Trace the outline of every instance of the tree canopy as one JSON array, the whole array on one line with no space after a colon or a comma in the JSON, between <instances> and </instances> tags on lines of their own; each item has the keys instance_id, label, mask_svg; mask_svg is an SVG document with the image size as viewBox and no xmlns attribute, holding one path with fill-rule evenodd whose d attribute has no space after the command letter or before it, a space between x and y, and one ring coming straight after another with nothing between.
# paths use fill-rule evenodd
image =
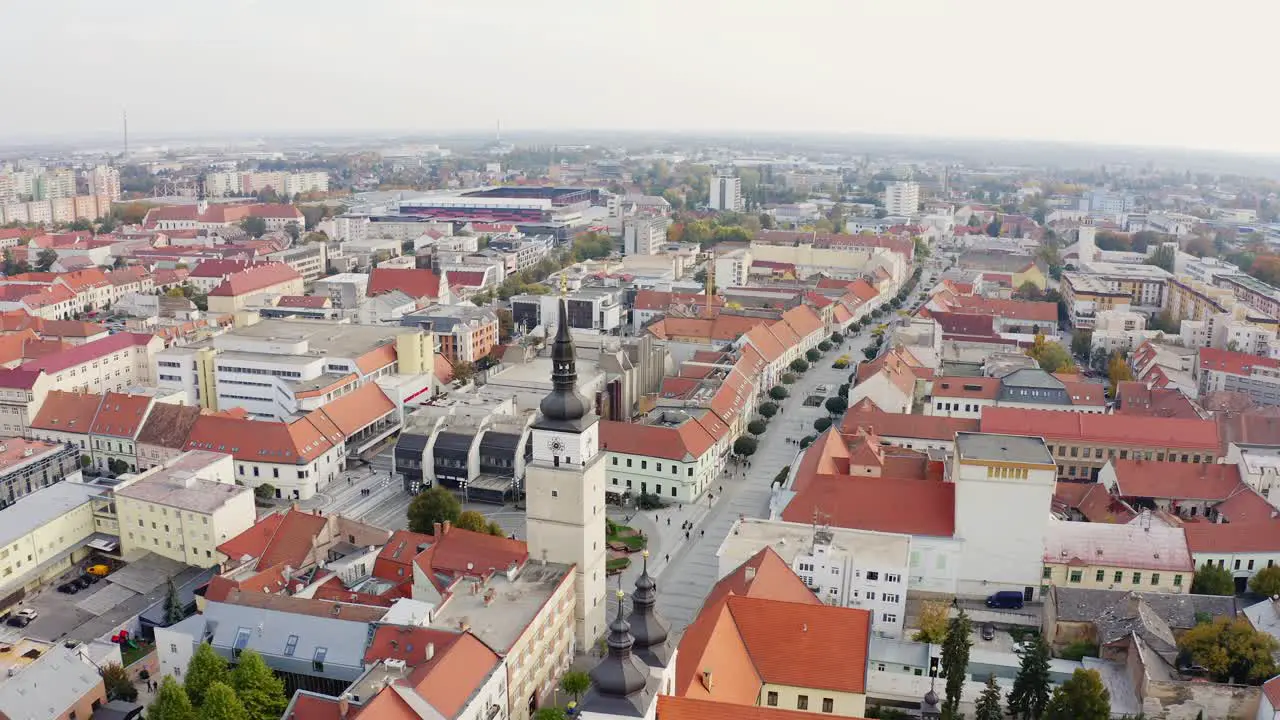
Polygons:
<instances>
[{"instance_id":1,"label":"tree canopy","mask_svg":"<svg viewBox=\"0 0 1280 720\"><path fill-rule=\"evenodd\" d=\"M959 708L969 663L971 622L967 614L962 609L957 617L950 618L946 637L942 644L941 668L945 678L945 694L942 709L942 720L960 720Z\"/></svg>"},{"instance_id":2,"label":"tree canopy","mask_svg":"<svg viewBox=\"0 0 1280 720\"><path fill-rule=\"evenodd\" d=\"M975 707L975 720L1003 720L1004 715L1001 703L1001 690L995 679L994 675L989 675L985 687L978 700Z\"/></svg>"},{"instance_id":3,"label":"tree canopy","mask_svg":"<svg viewBox=\"0 0 1280 720\"><path fill-rule=\"evenodd\" d=\"M225 683L215 682L208 687L204 700L200 705L199 714L200 720L253 720L241 699L233 688Z\"/></svg>"},{"instance_id":4,"label":"tree canopy","mask_svg":"<svg viewBox=\"0 0 1280 720\"><path fill-rule=\"evenodd\" d=\"M196 713L187 692L173 677L166 676L162 680L155 698L147 709L146 716L147 720L196 720Z\"/></svg>"},{"instance_id":5,"label":"tree canopy","mask_svg":"<svg viewBox=\"0 0 1280 720\"><path fill-rule=\"evenodd\" d=\"M1064 372L1076 372L1070 354L1060 343L1048 341L1043 334L1037 334L1032 346L1025 353L1036 360L1042 370L1049 373Z\"/></svg>"},{"instance_id":6,"label":"tree canopy","mask_svg":"<svg viewBox=\"0 0 1280 720\"><path fill-rule=\"evenodd\" d=\"M1270 635L1255 630L1247 619L1219 617L1212 622L1200 624L1186 631L1179 640L1179 650L1188 654L1194 664L1205 667L1215 681L1258 684L1277 674L1273 654L1280 646Z\"/></svg>"},{"instance_id":7,"label":"tree canopy","mask_svg":"<svg viewBox=\"0 0 1280 720\"><path fill-rule=\"evenodd\" d=\"M1024 720L1036 720L1043 717L1051 696L1049 668L1050 650L1048 644L1042 636L1037 635L1031 647L1022 654L1020 665L1011 691L1008 697L1008 705L1010 716Z\"/></svg>"},{"instance_id":8,"label":"tree canopy","mask_svg":"<svg viewBox=\"0 0 1280 720\"><path fill-rule=\"evenodd\" d=\"M456 523L462 511L461 504L453 493L447 489L439 486L435 486L418 494L410 503L407 510L408 526L409 531L434 535L434 524L446 522Z\"/></svg>"},{"instance_id":9,"label":"tree canopy","mask_svg":"<svg viewBox=\"0 0 1280 720\"><path fill-rule=\"evenodd\" d=\"M258 653L252 650L244 650L238 659L238 664L231 673L231 683L250 720L276 720L282 716L288 703L283 681L269 668ZM210 690L206 695L206 706L209 702Z\"/></svg>"},{"instance_id":10,"label":"tree canopy","mask_svg":"<svg viewBox=\"0 0 1280 720\"><path fill-rule=\"evenodd\" d=\"M1110 720L1110 699L1109 692L1102 683L1099 673L1095 670L1077 669L1070 678L1055 689L1048 705L1045 716L1046 720Z\"/></svg>"},{"instance_id":11,"label":"tree canopy","mask_svg":"<svg viewBox=\"0 0 1280 720\"><path fill-rule=\"evenodd\" d=\"M226 661L207 643L201 643L194 653L186 671L184 686L187 695L194 706L203 706L207 691L214 683L229 683L229 675Z\"/></svg>"},{"instance_id":12,"label":"tree canopy","mask_svg":"<svg viewBox=\"0 0 1280 720\"><path fill-rule=\"evenodd\" d=\"M948 604L941 601L924 601L921 607L917 623L919 627L911 639L916 642L939 644L945 640L948 628Z\"/></svg>"},{"instance_id":13,"label":"tree canopy","mask_svg":"<svg viewBox=\"0 0 1280 720\"><path fill-rule=\"evenodd\" d=\"M1205 562L1197 571L1194 577L1191 591L1195 594L1229 596L1236 594L1232 572L1224 568L1220 568L1210 562Z\"/></svg>"},{"instance_id":14,"label":"tree canopy","mask_svg":"<svg viewBox=\"0 0 1280 720\"><path fill-rule=\"evenodd\" d=\"M1249 581L1250 592L1267 597L1280 596L1280 566L1273 566L1261 569Z\"/></svg>"}]
</instances>

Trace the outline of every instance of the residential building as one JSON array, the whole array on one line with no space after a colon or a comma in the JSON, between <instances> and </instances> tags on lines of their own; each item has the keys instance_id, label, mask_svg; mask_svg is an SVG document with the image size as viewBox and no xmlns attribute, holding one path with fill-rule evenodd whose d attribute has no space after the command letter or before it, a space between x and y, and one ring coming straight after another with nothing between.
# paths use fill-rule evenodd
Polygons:
<instances>
[{"instance_id":1,"label":"residential building","mask_svg":"<svg viewBox=\"0 0 1280 720\"><path fill-rule=\"evenodd\" d=\"M857 530L828 526L820 518L808 524L770 520L742 518L734 522L717 552L721 577L728 575L765 548L779 557L821 601L830 605L865 609L871 614L871 632L882 637L902 638L906 615L906 598L910 573L911 535Z\"/></svg>"},{"instance_id":2,"label":"residential building","mask_svg":"<svg viewBox=\"0 0 1280 720\"><path fill-rule=\"evenodd\" d=\"M674 696L742 706L795 709L800 711L858 717L866 715L867 654L872 623L868 610L823 605L783 563L764 559L771 552L766 549L717 583L682 638L676 661ZM834 674L824 671L821 658L841 657L844 672ZM791 577L773 585L766 584L764 570L769 577ZM781 568L766 568L773 561Z\"/></svg>"},{"instance_id":3,"label":"residential building","mask_svg":"<svg viewBox=\"0 0 1280 720\"><path fill-rule=\"evenodd\" d=\"M136 460L137 454L136 440L142 429L154 401L151 395L136 395L125 393L106 392L89 428L89 445L94 462L100 470L110 470L117 473L127 469L130 473L137 470Z\"/></svg>"},{"instance_id":4,"label":"residential building","mask_svg":"<svg viewBox=\"0 0 1280 720\"><path fill-rule=\"evenodd\" d=\"M1265 498L1269 496L1269 488L1263 487L1267 495L1243 480L1240 466L1231 463L1197 464L1135 460L1110 461L1099 474L1099 481L1115 496L1131 502L1134 506L1150 508L1195 521L1201 519L1213 522L1239 522L1271 517L1272 507Z\"/></svg>"},{"instance_id":5,"label":"residential building","mask_svg":"<svg viewBox=\"0 0 1280 720\"><path fill-rule=\"evenodd\" d=\"M1064 479L1094 479L1108 460L1129 458L1190 463L1213 463L1220 454L1217 427L1213 421L1176 418L1149 418L1137 424L1126 416L1085 413L1072 413L1006 408L990 408L981 414L980 425L982 432L1016 434L1043 438L1055 460L1058 477Z\"/></svg>"},{"instance_id":6,"label":"residential building","mask_svg":"<svg viewBox=\"0 0 1280 720\"><path fill-rule=\"evenodd\" d=\"M363 273L340 273L315 280L312 293L317 296L326 296L331 299L334 307L346 310L354 310L365 300L370 276Z\"/></svg>"},{"instance_id":7,"label":"residential building","mask_svg":"<svg viewBox=\"0 0 1280 720\"><path fill-rule=\"evenodd\" d=\"M1176 389L1149 387L1139 381L1121 381L1115 392L1115 414L1134 416L1165 417L1177 417L1191 419L1203 418L1204 413L1189 397Z\"/></svg>"},{"instance_id":8,"label":"residential building","mask_svg":"<svg viewBox=\"0 0 1280 720\"><path fill-rule=\"evenodd\" d=\"M1153 592L1189 593L1195 569L1182 528L1153 523L1149 516L1145 516L1127 524L1050 521L1045 541L1043 581L1050 585L1096 588L1141 590Z\"/></svg>"},{"instance_id":9,"label":"residential building","mask_svg":"<svg viewBox=\"0 0 1280 720\"><path fill-rule=\"evenodd\" d=\"M132 387L153 385L152 359L163 347L163 341L155 335L126 332L119 332L102 339L71 347L43 357L25 362L19 369L23 371L42 372L51 378L49 389L97 393L123 390Z\"/></svg>"},{"instance_id":10,"label":"residential building","mask_svg":"<svg viewBox=\"0 0 1280 720\"><path fill-rule=\"evenodd\" d=\"M956 267L963 270L982 271L984 275L989 274L1008 275L1008 284L1014 291L1029 282L1041 290L1046 289L1048 280L1048 269L1034 256L1024 252L1007 252L976 250L970 250L959 255L956 260Z\"/></svg>"},{"instance_id":11,"label":"residential building","mask_svg":"<svg viewBox=\"0 0 1280 720\"><path fill-rule=\"evenodd\" d=\"M1133 590L1127 588L1103 589L1068 586L1053 586L1045 596L1043 637L1054 647L1063 647L1077 641L1087 641L1105 647L1136 632L1151 639L1150 628L1163 625L1164 650L1172 649L1170 638L1180 638L1182 634L1200 624L1205 616L1233 619L1240 615L1235 597Z\"/></svg>"},{"instance_id":12,"label":"residential building","mask_svg":"<svg viewBox=\"0 0 1280 720\"><path fill-rule=\"evenodd\" d=\"M692 412L658 410L642 423L604 421L600 428L600 443L606 459L605 472L610 476L607 492L619 498L654 494L666 501L689 503L701 499L709 487L713 488L724 467L727 445L731 440L728 426L712 411Z\"/></svg>"},{"instance_id":13,"label":"residential building","mask_svg":"<svg viewBox=\"0 0 1280 720\"><path fill-rule=\"evenodd\" d=\"M80 471L80 455L75 449L64 445L25 440L17 437L9 437L0 442L0 510L27 495L65 479L78 479Z\"/></svg>"},{"instance_id":14,"label":"residential building","mask_svg":"<svg viewBox=\"0 0 1280 720\"><path fill-rule=\"evenodd\" d=\"M1091 347L1094 352L1100 349L1108 353L1116 353L1127 354L1139 346L1149 338L1158 335L1157 331L1147 331L1147 316L1127 309L1096 310L1093 319L1093 328L1091 336Z\"/></svg>"},{"instance_id":15,"label":"residential building","mask_svg":"<svg viewBox=\"0 0 1280 720\"><path fill-rule=\"evenodd\" d=\"M118 202L121 198L120 171L114 167L106 165L97 165L89 174L90 195L104 196L113 202Z\"/></svg>"},{"instance_id":16,"label":"residential building","mask_svg":"<svg viewBox=\"0 0 1280 720\"><path fill-rule=\"evenodd\" d=\"M625 255L652 255L657 254L659 250L667 241L667 230L671 223L670 219L664 216L638 216L625 219L622 226L623 242L623 251Z\"/></svg>"},{"instance_id":17,"label":"residential building","mask_svg":"<svg viewBox=\"0 0 1280 720\"><path fill-rule=\"evenodd\" d=\"M150 209L143 221L144 228L163 231L170 230L217 230L233 227L249 217L263 218L268 232L284 231L289 223L295 223L302 228L305 218L295 206L280 204L211 204L202 202L191 205L173 205Z\"/></svg>"},{"instance_id":18,"label":"residential building","mask_svg":"<svg viewBox=\"0 0 1280 720\"><path fill-rule=\"evenodd\" d=\"M1023 368L1000 377L976 377L949 376L935 377L931 385L930 398L924 406L925 414L948 417L978 419L986 407L1010 407L1104 414L1107 409L1104 388L1101 384L1062 379L1037 368Z\"/></svg>"},{"instance_id":19,"label":"residential building","mask_svg":"<svg viewBox=\"0 0 1280 720\"><path fill-rule=\"evenodd\" d=\"M324 277L327 270L327 244L323 242L310 242L265 255L268 261L283 263L294 269L306 283L312 283Z\"/></svg>"},{"instance_id":20,"label":"residential building","mask_svg":"<svg viewBox=\"0 0 1280 720\"><path fill-rule=\"evenodd\" d=\"M223 562L217 546L253 526L256 516L253 492L249 487L235 484L235 463L230 455L205 451L190 451L162 465L152 468L114 488L113 493L119 525L122 556L128 559L150 552L190 565L210 568Z\"/></svg>"},{"instance_id":21,"label":"residential building","mask_svg":"<svg viewBox=\"0 0 1280 720\"><path fill-rule=\"evenodd\" d=\"M268 263L251 267L231 274L218 285L208 292L209 311L216 313L233 313L242 309L266 295L301 295L304 289L303 277L289 265L282 263Z\"/></svg>"},{"instance_id":22,"label":"residential building","mask_svg":"<svg viewBox=\"0 0 1280 720\"><path fill-rule=\"evenodd\" d=\"M1201 397L1209 393L1222 391L1242 393L1259 405L1280 405L1280 359L1262 357L1241 352L1203 347L1199 349L1195 375Z\"/></svg>"},{"instance_id":23,"label":"residential building","mask_svg":"<svg viewBox=\"0 0 1280 720\"><path fill-rule=\"evenodd\" d=\"M885 194L884 209L888 215L897 216L913 217L919 213L920 201L920 188L918 183L907 181L889 182L885 187Z\"/></svg>"},{"instance_id":24,"label":"residential building","mask_svg":"<svg viewBox=\"0 0 1280 720\"><path fill-rule=\"evenodd\" d=\"M269 483L277 498L308 499L334 479L345 465L346 454L341 431L321 417L305 416L290 423L264 420L258 421L221 414L198 417L192 428L185 449L230 453L236 461L236 480L251 488Z\"/></svg>"},{"instance_id":25,"label":"residential building","mask_svg":"<svg viewBox=\"0 0 1280 720\"><path fill-rule=\"evenodd\" d=\"M21 498L0 511L0 597L9 597L12 593L23 590L33 591L60 575L86 558L93 550L89 544L96 531L92 500L102 492L103 488L74 481L55 482Z\"/></svg>"},{"instance_id":26,"label":"residential building","mask_svg":"<svg viewBox=\"0 0 1280 720\"><path fill-rule=\"evenodd\" d=\"M419 307L425 307L432 304L447 305L452 303L452 298L447 281L447 275L442 277L431 270L419 269L380 268L375 268L369 273L366 295L372 297L398 290L416 301Z\"/></svg>"},{"instance_id":27,"label":"residential building","mask_svg":"<svg viewBox=\"0 0 1280 720\"><path fill-rule=\"evenodd\" d=\"M857 372L856 384L851 388L847 399L852 406L866 399L885 412L893 413L910 414L918 396L923 396L923 380L932 375L932 371L925 367L905 348L898 347L873 361L860 365ZM944 402L940 406L947 407L949 403Z\"/></svg>"},{"instance_id":28,"label":"residential building","mask_svg":"<svg viewBox=\"0 0 1280 720\"><path fill-rule=\"evenodd\" d=\"M497 314L491 309L466 305L455 305L451 306L437 305L402 317L399 324L405 327L420 328L437 338L441 354L453 365L462 362L475 363L488 356L499 343L499 322Z\"/></svg>"},{"instance_id":29,"label":"residential building","mask_svg":"<svg viewBox=\"0 0 1280 720\"><path fill-rule=\"evenodd\" d=\"M0 716L11 718L39 718L51 720L86 720L101 713L108 704L107 693L101 670L108 661L101 652L95 653L85 646L70 643L71 647L59 645L34 650L35 659L24 666L7 668L8 677L0 685ZM107 656L119 663L120 655L118 650Z\"/></svg>"},{"instance_id":30,"label":"residential building","mask_svg":"<svg viewBox=\"0 0 1280 720\"><path fill-rule=\"evenodd\" d=\"M729 174L720 173L711 178L710 190L708 202L708 207L713 210L732 212L741 212L744 208L741 186L741 179Z\"/></svg>"},{"instance_id":31,"label":"residential building","mask_svg":"<svg viewBox=\"0 0 1280 720\"><path fill-rule=\"evenodd\" d=\"M954 440L958 432L978 432L979 420L941 415L915 415L883 411L868 397L855 402L846 412L840 426L840 432L849 435L856 434L858 427L873 428L882 444L924 452L933 449L954 452Z\"/></svg>"},{"instance_id":32,"label":"residential building","mask_svg":"<svg viewBox=\"0 0 1280 720\"><path fill-rule=\"evenodd\" d=\"M1269 517L1251 522L1211 523L1189 523L1184 526L1187 544L1197 568L1208 562L1232 573L1237 593L1244 593L1247 589L1250 578L1260 570L1280 563L1280 522Z\"/></svg>"},{"instance_id":33,"label":"residential building","mask_svg":"<svg viewBox=\"0 0 1280 720\"><path fill-rule=\"evenodd\" d=\"M142 470L164 464L184 453L184 448L193 426L202 413L200 406L178 405L165 402L154 402L134 443L137 453L137 469Z\"/></svg>"}]
</instances>

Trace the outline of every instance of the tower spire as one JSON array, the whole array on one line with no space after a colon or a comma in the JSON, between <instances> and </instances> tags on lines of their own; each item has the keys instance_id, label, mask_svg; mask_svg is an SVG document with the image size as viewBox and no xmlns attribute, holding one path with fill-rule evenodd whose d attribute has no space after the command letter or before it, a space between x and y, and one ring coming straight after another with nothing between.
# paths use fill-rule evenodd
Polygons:
<instances>
[{"instance_id":1,"label":"tower spire","mask_svg":"<svg viewBox=\"0 0 1280 720\"><path fill-rule=\"evenodd\" d=\"M669 636L669 629L666 622L656 611L657 597L657 584L648 571L649 552L645 549L642 556L642 573L636 578L632 604L632 611L629 621L633 637L635 638L634 648L646 662L665 666L669 659L669 649L665 646Z\"/></svg>"},{"instance_id":2,"label":"tower spire","mask_svg":"<svg viewBox=\"0 0 1280 720\"><path fill-rule=\"evenodd\" d=\"M540 402L540 410L545 419L556 421L576 421L586 417L589 407L586 400L577 392L576 385L577 380L575 350L569 329L566 300L562 297L559 301L559 317L557 331L552 347L552 376L553 390Z\"/></svg>"},{"instance_id":3,"label":"tower spire","mask_svg":"<svg viewBox=\"0 0 1280 720\"><path fill-rule=\"evenodd\" d=\"M627 696L645 689L648 681L648 670L631 652L635 640L630 631L630 626L624 616L624 593L620 588L616 591L617 611L615 618L609 625L607 640L608 654L590 672L593 683L601 694L618 697Z\"/></svg>"}]
</instances>

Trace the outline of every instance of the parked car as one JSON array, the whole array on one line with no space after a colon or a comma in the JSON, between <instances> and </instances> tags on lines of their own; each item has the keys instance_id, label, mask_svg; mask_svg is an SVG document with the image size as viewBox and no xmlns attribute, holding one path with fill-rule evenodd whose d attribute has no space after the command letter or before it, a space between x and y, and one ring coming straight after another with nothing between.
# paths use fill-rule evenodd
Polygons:
<instances>
[{"instance_id":1,"label":"parked car","mask_svg":"<svg viewBox=\"0 0 1280 720\"><path fill-rule=\"evenodd\" d=\"M1035 640L1024 640L1014 644L1013 651L1016 654L1020 655L1030 651L1035 645Z\"/></svg>"},{"instance_id":2,"label":"parked car","mask_svg":"<svg viewBox=\"0 0 1280 720\"><path fill-rule=\"evenodd\" d=\"M996 630L994 624L988 622L983 624L981 628L981 636L983 640L989 641L994 639Z\"/></svg>"},{"instance_id":3,"label":"parked car","mask_svg":"<svg viewBox=\"0 0 1280 720\"><path fill-rule=\"evenodd\" d=\"M81 579L85 580L91 584L97 584L102 579L98 576L86 573L81 576Z\"/></svg>"},{"instance_id":4,"label":"parked car","mask_svg":"<svg viewBox=\"0 0 1280 720\"><path fill-rule=\"evenodd\" d=\"M90 581L83 576L81 576L70 582L75 585L79 589L85 589L91 584Z\"/></svg>"},{"instance_id":5,"label":"parked car","mask_svg":"<svg viewBox=\"0 0 1280 720\"><path fill-rule=\"evenodd\" d=\"M990 608L1013 609L1021 609L1024 605L1024 600L1023 593L1018 591L999 591L989 596L986 600L986 605Z\"/></svg>"}]
</instances>

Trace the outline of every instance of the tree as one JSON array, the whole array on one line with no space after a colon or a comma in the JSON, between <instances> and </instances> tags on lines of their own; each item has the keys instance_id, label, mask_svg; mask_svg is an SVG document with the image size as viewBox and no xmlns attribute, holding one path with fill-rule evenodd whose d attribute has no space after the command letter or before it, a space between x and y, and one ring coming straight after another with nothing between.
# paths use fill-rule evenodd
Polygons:
<instances>
[{"instance_id":1,"label":"tree","mask_svg":"<svg viewBox=\"0 0 1280 720\"><path fill-rule=\"evenodd\" d=\"M754 438L748 435L743 435L736 439L733 445L733 452L738 455L744 457L748 457L752 455L756 452L758 445L758 441Z\"/></svg>"},{"instance_id":2,"label":"tree","mask_svg":"<svg viewBox=\"0 0 1280 720\"><path fill-rule=\"evenodd\" d=\"M805 352L805 358L809 363L817 362L821 357L821 352L816 349L811 349Z\"/></svg>"},{"instance_id":3,"label":"tree","mask_svg":"<svg viewBox=\"0 0 1280 720\"><path fill-rule=\"evenodd\" d=\"M475 371L474 364L468 361L459 361L453 365L453 375L454 379L464 383L468 382L474 377Z\"/></svg>"},{"instance_id":4,"label":"tree","mask_svg":"<svg viewBox=\"0 0 1280 720\"><path fill-rule=\"evenodd\" d=\"M1146 259L1146 264L1156 266L1172 273L1175 268L1176 250L1173 245L1162 245Z\"/></svg>"},{"instance_id":5,"label":"tree","mask_svg":"<svg viewBox=\"0 0 1280 720\"><path fill-rule=\"evenodd\" d=\"M503 343L509 342L512 338L514 333L514 325L513 316L511 310L507 308L499 308L495 310L499 323L499 340Z\"/></svg>"},{"instance_id":6,"label":"tree","mask_svg":"<svg viewBox=\"0 0 1280 720\"><path fill-rule=\"evenodd\" d=\"M265 482L254 488L254 494L256 501L265 502L276 497L277 488L270 483Z\"/></svg>"},{"instance_id":7,"label":"tree","mask_svg":"<svg viewBox=\"0 0 1280 720\"><path fill-rule=\"evenodd\" d=\"M284 230L291 239L292 241L297 242L301 235L301 229L296 221L290 221L284 226Z\"/></svg>"},{"instance_id":8,"label":"tree","mask_svg":"<svg viewBox=\"0 0 1280 720\"><path fill-rule=\"evenodd\" d=\"M756 436L762 435L767 429L767 423L762 420L753 420L747 425L748 432Z\"/></svg>"},{"instance_id":9,"label":"tree","mask_svg":"<svg viewBox=\"0 0 1280 720\"><path fill-rule=\"evenodd\" d=\"M167 676L162 680L155 699L147 709L146 716L147 720L196 720L196 714L188 695L182 686L173 677Z\"/></svg>"},{"instance_id":10,"label":"tree","mask_svg":"<svg viewBox=\"0 0 1280 720\"><path fill-rule=\"evenodd\" d=\"M186 614L184 605L180 599L171 575L167 582L167 586L164 618L165 626L173 625L185 618Z\"/></svg>"},{"instance_id":11,"label":"tree","mask_svg":"<svg viewBox=\"0 0 1280 720\"><path fill-rule=\"evenodd\" d=\"M1103 686L1099 673L1095 670L1076 669L1069 679L1056 688L1051 698L1045 714L1046 720L1110 720L1110 692Z\"/></svg>"},{"instance_id":12,"label":"tree","mask_svg":"<svg viewBox=\"0 0 1280 720\"><path fill-rule=\"evenodd\" d=\"M832 420L828 417L819 417L813 422L813 426L816 432L821 433L828 429L832 424Z\"/></svg>"},{"instance_id":13,"label":"tree","mask_svg":"<svg viewBox=\"0 0 1280 720\"><path fill-rule=\"evenodd\" d=\"M588 673L580 671L568 671L562 677L560 683L560 689L574 697L575 702L580 701L581 696L587 692L591 684L591 680Z\"/></svg>"},{"instance_id":14,"label":"tree","mask_svg":"<svg viewBox=\"0 0 1280 720\"><path fill-rule=\"evenodd\" d=\"M129 702L134 702L138 696L138 692L126 669L118 663L109 663L102 668L101 673L107 695L108 700L121 700Z\"/></svg>"},{"instance_id":15,"label":"tree","mask_svg":"<svg viewBox=\"0 0 1280 720\"><path fill-rule=\"evenodd\" d=\"M1022 654L1020 667L1014 681L1013 687L1008 697L1009 714L1022 720L1037 720L1043 716L1050 699L1050 684L1049 667L1050 651L1047 641L1041 636L1036 636L1030 648Z\"/></svg>"},{"instance_id":16,"label":"tree","mask_svg":"<svg viewBox=\"0 0 1280 720\"><path fill-rule=\"evenodd\" d=\"M845 339L845 337L842 333L838 332L833 332L830 338L831 343L835 345L839 345L843 343Z\"/></svg>"},{"instance_id":17,"label":"tree","mask_svg":"<svg viewBox=\"0 0 1280 720\"><path fill-rule=\"evenodd\" d=\"M549 706L540 708L533 714L533 720L567 720L567 715L563 709L559 707Z\"/></svg>"},{"instance_id":18,"label":"tree","mask_svg":"<svg viewBox=\"0 0 1280 720\"><path fill-rule=\"evenodd\" d=\"M1082 330L1084 331L1078 331L1073 335L1071 343L1071 352L1074 357L1081 358L1087 365L1092 353L1092 331Z\"/></svg>"},{"instance_id":19,"label":"tree","mask_svg":"<svg viewBox=\"0 0 1280 720\"><path fill-rule=\"evenodd\" d=\"M410 502L407 512L409 530L420 533L434 534L435 523L452 522L457 521L462 511L461 504L451 491L439 486L435 486L420 493Z\"/></svg>"},{"instance_id":20,"label":"tree","mask_svg":"<svg viewBox=\"0 0 1280 720\"><path fill-rule=\"evenodd\" d=\"M1268 597L1280 595L1280 566L1270 566L1259 571L1249 581L1249 590L1256 594Z\"/></svg>"},{"instance_id":21,"label":"tree","mask_svg":"<svg viewBox=\"0 0 1280 720\"><path fill-rule=\"evenodd\" d=\"M267 226L264 218L255 216L244 217L240 224L240 228L246 233L255 238L259 238L267 232Z\"/></svg>"},{"instance_id":22,"label":"tree","mask_svg":"<svg viewBox=\"0 0 1280 720\"><path fill-rule=\"evenodd\" d=\"M1061 344L1047 341L1043 334L1037 334L1031 348L1025 353L1036 360L1042 370L1050 373L1061 372L1074 372L1074 367L1070 355Z\"/></svg>"},{"instance_id":23,"label":"tree","mask_svg":"<svg viewBox=\"0 0 1280 720\"><path fill-rule=\"evenodd\" d=\"M1220 568L1207 560L1197 571L1193 580L1191 590L1192 594L1231 596L1235 594L1235 586L1232 572L1224 568Z\"/></svg>"},{"instance_id":24,"label":"tree","mask_svg":"<svg viewBox=\"0 0 1280 720\"><path fill-rule=\"evenodd\" d=\"M36 270L40 272L49 272L54 264L58 261L58 255L56 251L52 249L47 248L40 251L37 258Z\"/></svg>"},{"instance_id":25,"label":"tree","mask_svg":"<svg viewBox=\"0 0 1280 720\"><path fill-rule=\"evenodd\" d=\"M1258 684L1277 674L1273 653L1280 648L1280 644L1268 634L1256 631L1246 618L1217 617L1213 622L1200 624L1186 631L1178 642L1179 650L1189 656L1193 664L1204 666L1215 681Z\"/></svg>"},{"instance_id":26,"label":"tree","mask_svg":"<svg viewBox=\"0 0 1280 720\"><path fill-rule=\"evenodd\" d=\"M959 707L969 661L971 623L966 613L962 609L958 616L950 619L947 634L942 647L941 670L946 679L944 700L941 713L943 720L960 720Z\"/></svg>"},{"instance_id":27,"label":"tree","mask_svg":"<svg viewBox=\"0 0 1280 720\"><path fill-rule=\"evenodd\" d=\"M1124 358L1119 352L1113 352L1110 357L1108 364L1108 377L1111 382L1113 389L1117 388L1120 382L1133 380L1133 376L1132 372Z\"/></svg>"},{"instance_id":28,"label":"tree","mask_svg":"<svg viewBox=\"0 0 1280 720\"><path fill-rule=\"evenodd\" d=\"M206 692L204 702L200 704L199 720L252 720L244 704L230 685L220 682L211 684Z\"/></svg>"},{"instance_id":29,"label":"tree","mask_svg":"<svg viewBox=\"0 0 1280 720\"><path fill-rule=\"evenodd\" d=\"M477 532L487 532L488 526L488 521L480 512L470 511L462 511L454 523L456 527Z\"/></svg>"},{"instance_id":30,"label":"tree","mask_svg":"<svg viewBox=\"0 0 1280 720\"><path fill-rule=\"evenodd\" d=\"M784 399L789 396L789 392L785 387L778 385L771 388L768 393L771 398L779 401Z\"/></svg>"},{"instance_id":31,"label":"tree","mask_svg":"<svg viewBox=\"0 0 1280 720\"><path fill-rule=\"evenodd\" d=\"M305 234L302 239L302 243L327 243L329 240L329 236L324 231L313 231Z\"/></svg>"},{"instance_id":32,"label":"tree","mask_svg":"<svg viewBox=\"0 0 1280 720\"><path fill-rule=\"evenodd\" d=\"M789 366L792 371L803 373L809 368L809 362L802 358L797 358L790 362Z\"/></svg>"},{"instance_id":33,"label":"tree","mask_svg":"<svg viewBox=\"0 0 1280 720\"><path fill-rule=\"evenodd\" d=\"M779 408L777 404L773 402L763 402L757 409L757 413L763 417L768 418L774 417L777 413Z\"/></svg>"},{"instance_id":34,"label":"tree","mask_svg":"<svg viewBox=\"0 0 1280 720\"><path fill-rule=\"evenodd\" d=\"M193 655L187 669L184 685L187 694L193 705L201 706L210 687L216 683L226 683L229 679L228 675L227 664L223 658L216 653L208 643L201 643Z\"/></svg>"},{"instance_id":35,"label":"tree","mask_svg":"<svg viewBox=\"0 0 1280 720\"><path fill-rule=\"evenodd\" d=\"M838 396L828 397L824 404L825 409L832 415L839 415L845 412L848 407L848 400L844 397Z\"/></svg>"},{"instance_id":36,"label":"tree","mask_svg":"<svg viewBox=\"0 0 1280 720\"><path fill-rule=\"evenodd\" d=\"M939 644L945 640L948 627L949 604L939 601L926 601L922 603L918 622L919 628L911 639L916 642Z\"/></svg>"},{"instance_id":37,"label":"tree","mask_svg":"<svg viewBox=\"0 0 1280 720\"><path fill-rule=\"evenodd\" d=\"M499 537L507 537L507 532L500 524L495 521L488 523L486 531L489 535Z\"/></svg>"},{"instance_id":38,"label":"tree","mask_svg":"<svg viewBox=\"0 0 1280 720\"><path fill-rule=\"evenodd\" d=\"M994 675L989 675L985 687L976 704L975 711L975 720L1003 720L1004 714L1001 705L1001 690L995 679Z\"/></svg>"},{"instance_id":39,"label":"tree","mask_svg":"<svg viewBox=\"0 0 1280 720\"><path fill-rule=\"evenodd\" d=\"M238 659L238 664L231 673L231 683L236 695L242 703L250 720L278 720L283 714L288 703L283 681L267 666L260 655L252 650L244 650ZM206 705L211 701L206 692Z\"/></svg>"},{"instance_id":40,"label":"tree","mask_svg":"<svg viewBox=\"0 0 1280 720\"><path fill-rule=\"evenodd\" d=\"M1018 288L1014 294L1015 298L1024 300L1039 301L1042 297L1042 292L1040 288L1031 281L1024 281Z\"/></svg>"},{"instance_id":41,"label":"tree","mask_svg":"<svg viewBox=\"0 0 1280 720\"><path fill-rule=\"evenodd\" d=\"M781 375L781 382L785 385L790 385L795 383L797 377L792 373L788 372Z\"/></svg>"},{"instance_id":42,"label":"tree","mask_svg":"<svg viewBox=\"0 0 1280 720\"><path fill-rule=\"evenodd\" d=\"M986 229L986 235L993 237L999 237L1002 227L1002 223L999 216L995 216L992 221L988 225Z\"/></svg>"}]
</instances>

